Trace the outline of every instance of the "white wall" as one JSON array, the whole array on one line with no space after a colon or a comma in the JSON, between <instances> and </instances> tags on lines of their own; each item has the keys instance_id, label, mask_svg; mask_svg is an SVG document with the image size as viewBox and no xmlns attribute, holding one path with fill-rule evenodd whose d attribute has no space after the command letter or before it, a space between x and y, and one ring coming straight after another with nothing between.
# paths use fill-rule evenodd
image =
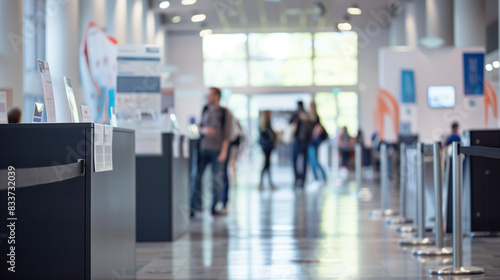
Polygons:
<instances>
[{"instance_id":1,"label":"white wall","mask_svg":"<svg viewBox=\"0 0 500 280\"><path fill-rule=\"evenodd\" d=\"M380 51L380 88L387 90L399 102L400 121L406 112L406 107L411 108L412 117L415 118L413 133L418 133L420 141L428 143L439 141L451 132L450 126L452 122L459 122L461 130L484 128L484 100L483 96L466 97L464 93L463 68L463 52L483 52L483 49L471 48L459 48L447 47L433 50L422 49L416 50L405 48L385 48ZM452 108L429 108L427 100L427 87L435 85L450 85L455 87L456 93L456 106ZM401 73L403 69L414 69L416 105L401 105ZM394 140L396 136L388 132L384 138ZM475 106L470 105L471 100L475 101Z\"/></svg>"},{"instance_id":2,"label":"white wall","mask_svg":"<svg viewBox=\"0 0 500 280\"><path fill-rule=\"evenodd\" d=\"M191 117L195 117L198 123L202 107L204 103L204 94L206 91L203 81L203 67L202 38L196 33L168 33L168 56L167 60L169 64L174 65L178 70L172 75L171 79L175 92L175 111L179 124L181 133L187 133L187 125Z\"/></svg>"}]
</instances>

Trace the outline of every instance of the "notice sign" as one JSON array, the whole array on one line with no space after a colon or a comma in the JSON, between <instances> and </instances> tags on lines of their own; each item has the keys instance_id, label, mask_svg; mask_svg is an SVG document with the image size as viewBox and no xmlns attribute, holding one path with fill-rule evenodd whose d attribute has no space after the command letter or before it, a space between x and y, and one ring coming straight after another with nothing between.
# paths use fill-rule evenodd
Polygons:
<instances>
[{"instance_id":1,"label":"notice sign","mask_svg":"<svg viewBox=\"0 0 500 280\"><path fill-rule=\"evenodd\" d=\"M74 122L78 123L79 121L79 116L78 114L76 102L70 79L64 76L64 78L63 76L67 97L70 110L70 122Z\"/></svg>"},{"instance_id":2,"label":"notice sign","mask_svg":"<svg viewBox=\"0 0 500 280\"><path fill-rule=\"evenodd\" d=\"M86 105L81 105L82 121L83 122L93 122L92 117L90 110L90 108Z\"/></svg>"},{"instance_id":3,"label":"notice sign","mask_svg":"<svg viewBox=\"0 0 500 280\"><path fill-rule=\"evenodd\" d=\"M484 53L464 53L463 57L464 69L464 91L466 95L483 95L484 89Z\"/></svg>"},{"instance_id":4,"label":"notice sign","mask_svg":"<svg viewBox=\"0 0 500 280\"><path fill-rule=\"evenodd\" d=\"M401 99L402 103L414 103L416 102L415 97L415 89L414 76L414 72L411 70L402 70L401 75L401 84L402 88L401 92L402 94Z\"/></svg>"},{"instance_id":5,"label":"notice sign","mask_svg":"<svg viewBox=\"0 0 500 280\"><path fill-rule=\"evenodd\" d=\"M50 73L49 66L47 62L40 60L38 60L39 71L41 76L42 84L44 95L44 101L47 117L47 122L51 123L55 123L56 121L55 103L54 98L53 90Z\"/></svg>"},{"instance_id":6,"label":"notice sign","mask_svg":"<svg viewBox=\"0 0 500 280\"><path fill-rule=\"evenodd\" d=\"M118 45L117 60L117 89L115 101L115 113L119 122L119 126L136 130L136 154L151 154L158 155L162 153L161 123L160 118L162 101L161 94L161 81L160 77L162 69L161 62L161 56L162 50L160 46L150 45Z\"/></svg>"},{"instance_id":7,"label":"notice sign","mask_svg":"<svg viewBox=\"0 0 500 280\"><path fill-rule=\"evenodd\" d=\"M38 123L42 122L42 116L44 105L45 104L41 103L35 102L34 109L33 117L32 122L34 123Z\"/></svg>"}]
</instances>

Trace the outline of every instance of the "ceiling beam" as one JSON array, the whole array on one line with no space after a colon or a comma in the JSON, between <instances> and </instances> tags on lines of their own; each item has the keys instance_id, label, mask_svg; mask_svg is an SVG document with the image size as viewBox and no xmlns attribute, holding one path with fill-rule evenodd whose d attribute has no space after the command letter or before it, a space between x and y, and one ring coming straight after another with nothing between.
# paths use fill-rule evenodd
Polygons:
<instances>
[{"instance_id":1,"label":"ceiling beam","mask_svg":"<svg viewBox=\"0 0 500 280\"><path fill-rule=\"evenodd\" d=\"M231 28L228 21L227 20L226 13L235 8L226 3L225 1L215 0L211 2L213 3L213 4L217 14L223 30L228 31L231 29Z\"/></svg>"},{"instance_id":2,"label":"ceiling beam","mask_svg":"<svg viewBox=\"0 0 500 280\"><path fill-rule=\"evenodd\" d=\"M248 28L248 19L245 12L242 0L240 0L237 6L238 11L240 19L241 24L243 28Z\"/></svg>"},{"instance_id":3,"label":"ceiling beam","mask_svg":"<svg viewBox=\"0 0 500 280\"><path fill-rule=\"evenodd\" d=\"M331 13L330 10L330 9L332 6L332 1L334 0L329 0L325 1L325 13L320 19L318 22L318 29L321 29L319 30L326 28L327 22Z\"/></svg>"},{"instance_id":4,"label":"ceiling beam","mask_svg":"<svg viewBox=\"0 0 500 280\"><path fill-rule=\"evenodd\" d=\"M285 1L281 1L280 4L280 24L282 28L286 28L287 26L287 14Z\"/></svg>"},{"instance_id":5,"label":"ceiling beam","mask_svg":"<svg viewBox=\"0 0 500 280\"><path fill-rule=\"evenodd\" d=\"M259 15L260 21L262 28L266 28L268 27L268 23L267 18L265 4L264 0L259 0L258 3L259 11Z\"/></svg>"},{"instance_id":6,"label":"ceiling beam","mask_svg":"<svg viewBox=\"0 0 500 280\"><path fill-rule=\"evenodd\" d=\"M308 13L307 8L307 0L302 0L302 7L299 22L299 26L303 29L305 29L307 26L307 17Z\"/></svg>"}]
</instances>

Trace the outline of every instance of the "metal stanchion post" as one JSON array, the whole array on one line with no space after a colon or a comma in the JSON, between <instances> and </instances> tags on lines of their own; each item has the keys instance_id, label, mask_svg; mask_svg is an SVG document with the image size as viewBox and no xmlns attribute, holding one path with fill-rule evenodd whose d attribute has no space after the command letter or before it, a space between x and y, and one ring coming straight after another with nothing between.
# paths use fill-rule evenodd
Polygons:
<instances>
[{"instance_id":1,"label":"metal stanchion post","mask_svg":"<svg viewBox=\"0 0 500 280\"><path fill-rule=\"evenodd\" d=\"M417 216L417 238L406 239L400 240L399 244L403 246L419 246L432 245L434 244L434 240L425 237L425 217L424 184L424 150L424 143L417 143L417 159L416 163L417 169L417 209L418 207Z\"/></svg>"},{"instance_id":2,"label":"metal stanchion post","mask_svg":"<svg viewBox=\"0 0 500 280\"><path fill-rule=\"evenodd\" d=\"M362 148L361 144L357 143L356 142L355 149L355 176L357 188L357 192L359 196L360 194L362 182Z\"/></svg>"},{"instance_id":3,"label":"metal stanchion post","mask_svg":"<svg viewBox=\"0 0 500 280\"><path fill-rule=\"evenodd\" d=\"M443 227L442 198L442 187L441 164L441 146L440 142L435 142L433 145L433 163L435 195L435 207L436 217L435 224L436 244L436 248L430 248L419 250L414 250L413 253L414 255L423 256L435 256L452 255L452 248L444 248Z\"/></svg>"},{"instance_id":4,"label":"metal stanchion post","mask_svg":"<svg viewBox=\"0 0 500 280\"><path fill-rule=\"evenodd\" d=\"M453 265L429 270L429 274L448 275L463 275L480 274L484 273L484 269L479 267L467 266L463 266L462 229L462 165L461 156L459 153L459 142L453 142L452 150L453 186Z\"/></svg>"},{"instance_id":5,"label":"metal stanchion post","mask_svg":"<svg viewBox=\"0 0 500 280\"><path fill-rule=\"evenodd\" d=\"M389 223L396 225L400 225L410 223L412 222L412 219L406 218L406 190L407 170L406 147L405 143L400 143L400 170L399 179L400 187L399 208L400 216L396 218L391 219Z\"/></svg>"},{"instance_id":6,"label":"metal stanchion post","mask_svg":"<svg viewBox=\"0 0 500 280\"><path fill-rule=\"evenodd\" d=\"M362 175L363 165L362 163L363 149L362 145L358 142L355 146L355 176L357 188L357 191L355 195L359 198L363 200L367 198L367 197L371 197L371 191L367 188L363 188L362 185Z\"/></svg>"},{"instance_id":7,"label":"metal stanchion post","mask_svg":"<svg viewBox=\"0 0 500 280\"><path fill-rule=\"evenodd\" d=\"M389 179L388 160L387 144L382 143L380 147L380 164L381 200L381 210L375 210L370 212L370 216L375 217L385 217L397 215L397 213L393 210L388 208L389 191L390 185Z\"/></svg>"}]
</instances>

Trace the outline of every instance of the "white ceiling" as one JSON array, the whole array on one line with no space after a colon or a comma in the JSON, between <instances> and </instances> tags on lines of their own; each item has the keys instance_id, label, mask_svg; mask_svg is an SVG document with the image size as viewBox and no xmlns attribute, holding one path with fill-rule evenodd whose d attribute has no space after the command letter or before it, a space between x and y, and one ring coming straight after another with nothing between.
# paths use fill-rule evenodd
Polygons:
<instances>
[{"instance_id":1,"label":"white ceiling","mask_svg":"<svg viewBox=\"0 0 500 280\"><path fill-rule=\"evenodd\" d=\"M158 8L158 0L153 0L153 6L156 12L167 16L167 29L172 32L181 31L198 31L205 26L219 32L279 31L299 31L306 30L310 31L326 29L331 30L335 28L338 22L342 21L347 13L347 8L356 3L363 11L362 15L349 17L352 25L361 27L370 21L375 20L374 14L387 9L390 3L400 2L393 0L276 0L198 0L194 5L186 6L181 5L181 0L170 0L171 5L168 9L162 10ZM190 19L194 13L203 13L207 15L205 23L192 23ZM180 15L183 20L176 24L171 23L171 18L176 15ZM322 4L325 9L324 16L319 16L318 2Z\"/></svg>"}]
</instances>

